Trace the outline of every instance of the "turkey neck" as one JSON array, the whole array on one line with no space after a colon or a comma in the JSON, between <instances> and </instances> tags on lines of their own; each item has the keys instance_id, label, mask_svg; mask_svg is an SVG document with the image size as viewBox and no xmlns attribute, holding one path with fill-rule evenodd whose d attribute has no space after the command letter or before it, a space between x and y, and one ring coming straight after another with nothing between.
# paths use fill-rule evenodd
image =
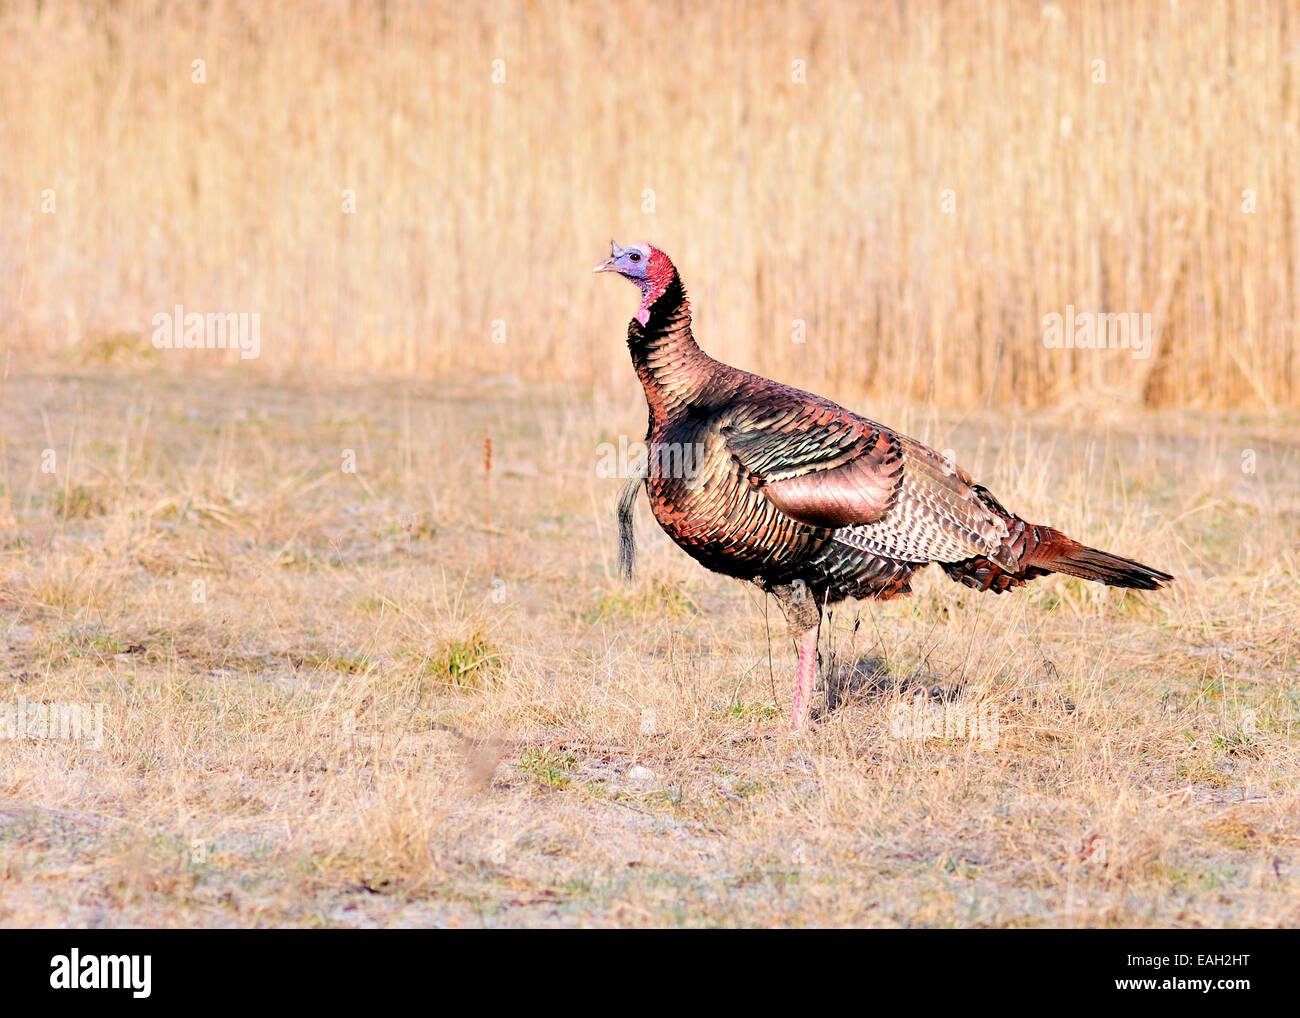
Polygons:
<instances>
[{"instance_id":1,"label":"turkey neck","mask_svg":"<svg viewBox=\"0 0 1300 1018\"><path fill-rule=\"evenodd\" d=\"M644 327L635 317L629 324L628 343L635 369L642 383L650 413L650 429L701 406L718 363L700 349L692 335L690 306L678 275L674 274L665 290L648 308L649 313Z\"/></svg>"}]
</instances>

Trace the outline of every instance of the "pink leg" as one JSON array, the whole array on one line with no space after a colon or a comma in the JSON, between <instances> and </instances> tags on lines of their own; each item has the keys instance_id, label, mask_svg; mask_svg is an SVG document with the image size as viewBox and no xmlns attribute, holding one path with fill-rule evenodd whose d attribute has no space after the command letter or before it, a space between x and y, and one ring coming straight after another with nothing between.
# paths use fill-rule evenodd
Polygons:
<instances>
[{"instance_id":1,"label":"pink leg","mask_svg":"<svg viewBox=\"0 0 1300 1018\"><path fill-rule=\"evenodd\" d=\"M791 716L789 725L790 731L797 731L802 728L809 715L815 675L817 646L819 629L815 627L800 634L798 642L798 661Z\"/></svg>"}]
</instances>

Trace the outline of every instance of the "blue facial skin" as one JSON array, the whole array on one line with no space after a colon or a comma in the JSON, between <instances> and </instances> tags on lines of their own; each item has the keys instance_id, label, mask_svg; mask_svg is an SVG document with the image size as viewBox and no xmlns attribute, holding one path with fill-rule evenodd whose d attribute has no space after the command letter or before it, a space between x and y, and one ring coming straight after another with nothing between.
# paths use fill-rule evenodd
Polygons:
<instances>
[{"instance_id":1,"label":"blue facial skin","mask_svg":"<svg viewBox=\"0 0 1300 1018\"><path fill-rule=\"evenodd\" d=\"M649 260L647 253L636 246L621 248L613 242L611 258L597 267L595 271L611 271L616 272L639 284L647 282L647 264Z\"/></svg>"}]
</instances>

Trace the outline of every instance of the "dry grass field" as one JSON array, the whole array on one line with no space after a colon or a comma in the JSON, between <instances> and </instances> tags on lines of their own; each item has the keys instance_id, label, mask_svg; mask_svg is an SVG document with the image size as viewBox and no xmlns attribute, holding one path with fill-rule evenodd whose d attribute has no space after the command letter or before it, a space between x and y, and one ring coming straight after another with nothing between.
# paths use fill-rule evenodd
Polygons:
<instances>
[{"instance_id":1,"label":"dry grass field","mask_svg":"<svg viewBox=\"0 0 1300 1018\"><path fill-rule=\"evenodd\" d=\"M59 2L0 4L0 714L0 926L1300 926L1300 159L1300 18L1289 3L740 2L251 3ZM683 271L701 344L718 358L824 394L947 451L1020 515L1177 575L1171 589L1139 596L1053 576L1004 597L976 594L927 569L908 600L843 605L823 633L820 725L798 736L763 734L788 708L794 658L780 613L753 589L700 570L639 507L638 575L618 578L614 507L622 481L597 469L600 445L644 436L646 409L623 343L634 291L590 272L613 238L659 244ZM259 354L154 348L154 315L259 315ZM1049 348L1045 319L1073 313L1150 315L1147 352ZM85 704L92 738L50 737L48 712Z\"/></svg>"},{"instance_id":2,"label":"dry grass field","mask_svg":"<svg viewBox=\"0 0 1300 1018\"><path fill-rule=\"evenodd\" d=\"M152 372L68 371L6 381L0 447L0 522L6 535L0 576L0 702L103 704L103 746L68 740L0 740L0 922L11 925L434 924L1292 925L1300 923L1300 638L1296 637L1300 461L1295 418L1035 413L1018 420L1008 441L997 416L931 417L885 405L882 416L949 448L1025 514L1172 570L1180 579L1170 591L1137 597L1055 576L998 599L924 573L914 598L839 612L822 648L831 674L875 672L805 736L759 737L787 702L792 655L782 621L748 588L700 570L642 518L640 574L630 585L615 577L613 507L620 481L595 477L595 441L637 426L641 409L504 384L263 383L244 376L167 380ZM946 738L896 724L958 701L996 717L994 739ZM58 474L38 470L43 447L57 450Z\"/></svg>"}]
</instances>

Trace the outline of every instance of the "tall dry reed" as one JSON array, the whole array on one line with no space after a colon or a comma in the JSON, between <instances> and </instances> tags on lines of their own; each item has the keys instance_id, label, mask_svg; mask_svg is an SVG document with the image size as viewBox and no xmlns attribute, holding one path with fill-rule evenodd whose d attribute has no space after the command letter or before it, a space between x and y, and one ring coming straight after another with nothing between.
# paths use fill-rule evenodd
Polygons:
<instances>
[{"instance_id":1,"label":"tall dry reed","mask_svg":"<svg viewBox=\"0 0 1300 1018\"><path fill-rule=\"evenodd\" d=\"M149 352L153 315L170 310L260 314L261 355L243 366L278 373L307 367L420 374L505 373L600 387L631 386L620 342L632 292L588 271L613 238L657 242L677 260L696 305L697 333L718 357L852 399L880 395L955 405L1052 403L1077 395L1161 405L1300 405L1297 270L1300 265L1300 20L1286 3L847 3L504 2L476 4L211 3L9 3L0 12L0 343L12 362L115 342ZM1047 349L1045 318L1075 312L1150 315L1151 353ZM158 356L178 370L238 357L171 353Z\"/></svg>"}]
</instances>

